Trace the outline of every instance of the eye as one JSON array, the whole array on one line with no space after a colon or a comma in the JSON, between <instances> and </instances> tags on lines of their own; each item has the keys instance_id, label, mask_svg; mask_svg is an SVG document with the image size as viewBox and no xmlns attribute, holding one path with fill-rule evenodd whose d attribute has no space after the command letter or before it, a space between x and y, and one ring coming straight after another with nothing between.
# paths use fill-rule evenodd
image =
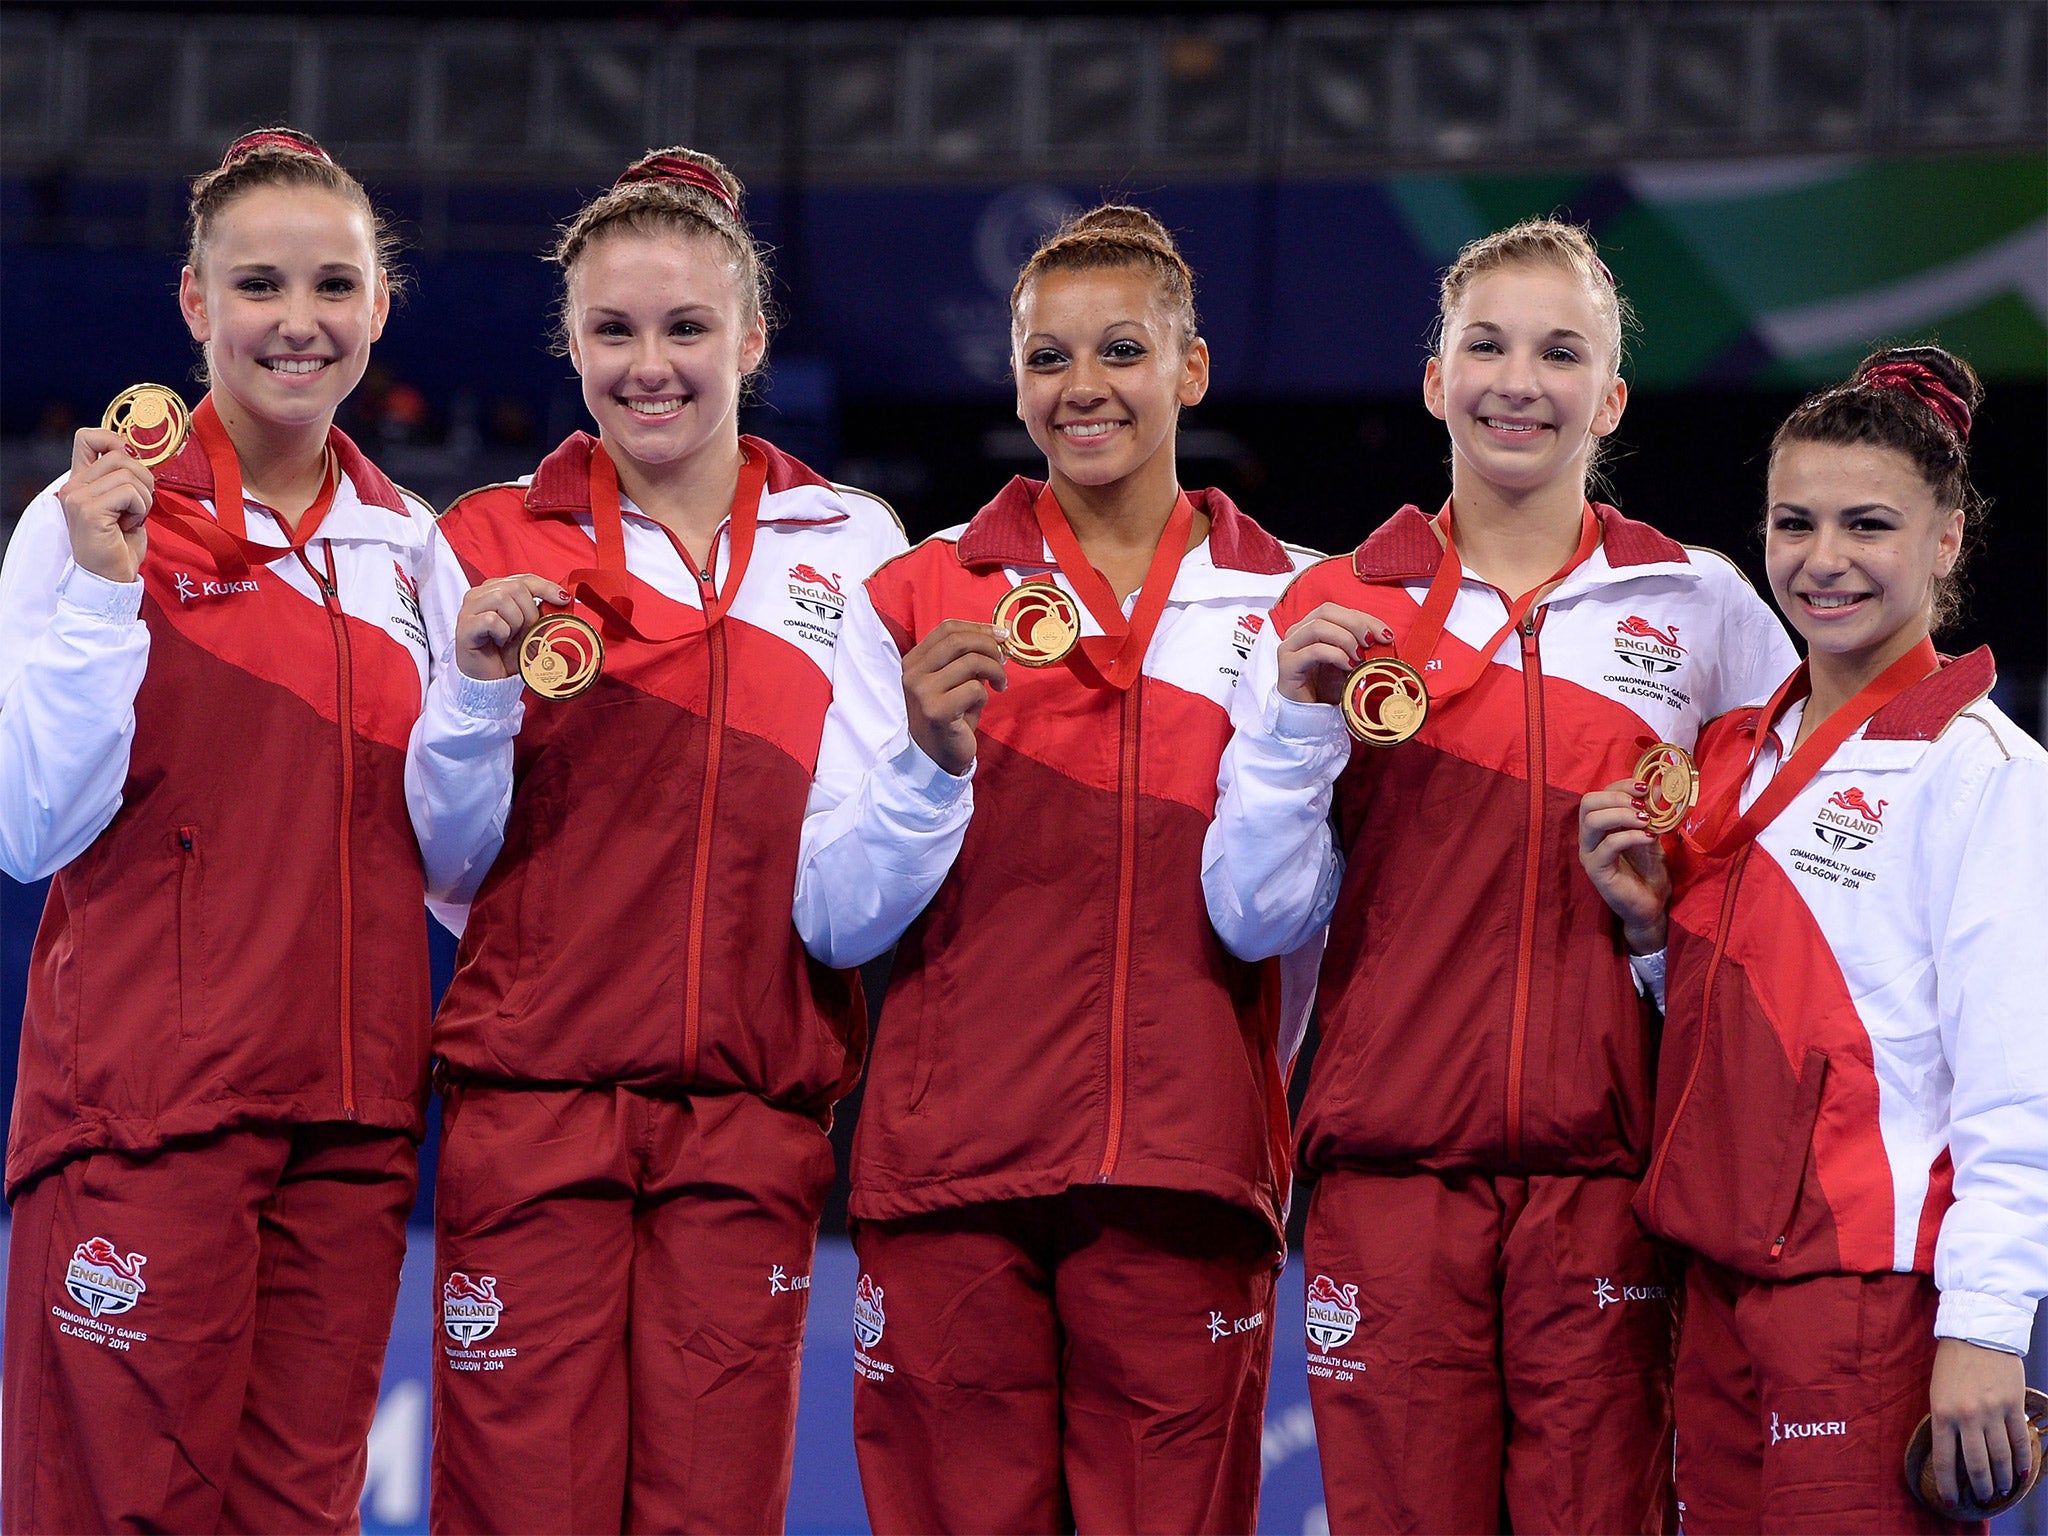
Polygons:
<instances>
[{"instance_id":1,"label":"eye","mask_svg":"<svg viewBox=\"0 0 2048 1536\"><path fill-rule=\"evenodd\" d=\"M359 287L354 280L346 277L332 277L322 281L319 291L333 297L347 297L353 295Z\"/></svg>"},{"instance_id":2,"label":"eye","mask_svg":"<svg viewBox=\"0 0 2048 1536\"><path fill-rule=\"evenodd\" d=\"M258 277L246 277L236 284L238 291L251 296L263 296L277 291L275 286L269 279Z\"/></svg>"},{"instance_id":3,"label":"eye","mask_svg":"<svg viewBox=\"0 0 2048 1536\"><path fill-rule=\"evenodd\" d=\"M1105 359L1115 362L1134 362L1140 360L1147 355L1147 350L1141 343L1128 339L1120 339L1110 343L1104 350L1102 354Z\"/></svg>"},{"instance_id":4,"label":"eye","mask_svg":"<svg viewBox=\"0 0 2048 1536\"><path fill-rule=\"evenodd\" d=\"M1770 526L1776 532L1802 532L1811 530L1811 523L1807 518L1797 513L1781 512L1773 515Z\"/></svg>"},{"instance_id":5,"label":"eye","mask_svg":"<svg viewBox=\"0 0 2048 1536\"><path fill-rule=\"evenodd\" d=\"M1043 347L1030 352L1026 358L1026 366L1035 369L1047 369L1064 365L1068 360L1065 355L1055 348Z\"/></svg>"},{"instance_id":6,"label":"eye","mask_svg":"<svg viewBox=\"0 0 2048 1536\"><path fill-rule=\"evenodd\" d=\"M677 321L670 329L670 334L686 340L693 339L707 333L705 327L694 321Z\"/></svg>"},{"instance_id":7,"label":"eye","mask_svg":"<svg viewBox=\"0 0 2048 1536\"><path fill-rule=\"evenodd\" d=\"M1852 531L1863 533L1883 533L1895 531L1898 525L1881 516L1866 514L1855 517L1849 524Z\"/></svg>"},{"instance_id":8,"label":"eye","mask_svg":"<svg viewBox=\"0 0 2048 1536\"><path fill-rule=\"evenodd\" d=\"M630 336L630 331L623 323L616 321L602 321L595 326L593 334L606 339L621 339Z\"/></svg>"},{"instance_id":9,"label":"eye","mask_svg":"<svg viewBox=\"0 0 2048 1536\"><path fill-rule=\"evenodd\" d=\"M1544 355L1548 361L1572 364L1579 362L1578 354L1569 347L1559 346L1548 349Z\"/></svg>"},{"instance_id":10,"label":"eye","mask_svg":"<svg viewBox=\"0 0 2048 1536\"><path fill-rule=\"evenodd\" d=\"M1499 354L1502 350L1497 343L1488 339L1480 339L1469 343L1466 349L1468 352L1482 354Z\"/></svg>"}]
</instances>

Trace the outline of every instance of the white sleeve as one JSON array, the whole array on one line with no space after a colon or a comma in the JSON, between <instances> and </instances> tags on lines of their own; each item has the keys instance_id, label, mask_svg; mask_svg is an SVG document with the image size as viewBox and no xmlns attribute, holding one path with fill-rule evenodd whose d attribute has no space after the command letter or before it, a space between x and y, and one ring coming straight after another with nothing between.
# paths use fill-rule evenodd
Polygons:
<instances>
[{"instance_id":1,"label":"white sleeve","mask_svg":"<svg viewBox=\"0 0 2048 1536\"><path fill-rule=\"evenodd\" d=\"M73 564L67 522L53 486L25 508L0 567L0 867L16 880L33 881L55 873L86 849L120 810L135 728L135 701L147 667L151 635L140 617L143 582L112 583Z\"/></svg>"},{"instance_id":2,"label":"white sleeve","mask_svg":"<svg viewBox=\"0 0 2048 1536\"><path fill-rule=\"evenodd\" d=\"M1727 595L1722 605L1722 641L1717 653L1718 697L1701 701L1704 719L1711 720L1740 707L1765 703L1799 663L1800 658L1775 610L1733 566L1720 574Z\"/></svg>"},{"instance_id":3,"label":"white sleeve","mask_svg":"<svg viewBox=\"0 0 2048 1536\"><path fill-rule=\"evenodd\" d=\"M1668 947L1648 954L1638 955L1632 954L1628 957L1632 975L1640 994L1647 995L1661 1013L1666 1011L1667 971Z\"/></svg>"},{"instance_id":4,"label":"white sleeve","mask_svg":"<svg viewBox=\"0 0 2048 1536\"><path fill-rule=\"evenodd\" d=\"M460 562L436 529L430 537L420 597L429 643L431 681L409 743L405 771L406 799L423 857L429 910L454 934L463 932L468 906L500 850L513 792L513 743L523 719L523 682L518 676L483 682L460 673L453 656L455 620L469 585Z\"/></svg>"},{"instance_id":5,"label":"white sleeve","mask_svg":"<svg viewBox=\"0 0 2048 1536\"><path fill-rule=\"evenodd\" d=\"M864 583L848 600L834 656L833 700L825 720L816 771L802 829L794 904L795 923L812 955L837 969L859 965L885 952L928 904L959 853L971 815L973 768L957 779L933 762L909 737L900 652L876 612Z\"/></svg>"},{"instance_id":6,"label":"white sleeve","mask_svg":"<svg viewBox=\"0 0 2048 1536\"><path fill-rule=\"evenodd\" d=\"M1955 1202L1945 1214L1936 1246L1934 1274L1941 1295L1934 1332L2025 1355L2037 1302L2048 1290L2048 1027L2044 1027L2042 1000L2048 992L2048 839L2048 763L2037 755L1993 762L1985 773L1961 775L1948 866L1932 873L1934 956L1942 1045L1953 1074L1949 1135Z\"/></svg>"},{"instance_id":7,"label":"white sleeve","mask_svg":"<svg viewBox=\"0 0 2048 1536\"><path fill-rule=\"evenodd\" d=\"M1226 946L1242 959L1255 960L1291 953L1316 939L1334 910L1343 870L1330 824L1333 786L1350 758L1351 740L1335 705L1297 703L1280 695L1277 684L1278 624L1268 624L1256 642L1230 697L1234 733L1221 762L1216 814L1205 836L1202 877L1211 922Z\"/></svg>"}]
</instances>

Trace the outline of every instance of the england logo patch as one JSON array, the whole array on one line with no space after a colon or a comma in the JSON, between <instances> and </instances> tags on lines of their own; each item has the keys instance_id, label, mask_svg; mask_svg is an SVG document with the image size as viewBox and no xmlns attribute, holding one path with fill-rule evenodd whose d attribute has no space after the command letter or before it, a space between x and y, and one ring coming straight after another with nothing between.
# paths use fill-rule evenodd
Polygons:
<instances>
[{"instance_id":1,"label":"england logo patch","mask_svg":"<svg viewBox=\"0 0 2048 1536\"><path fill-rule=\"evenodd\" d=\"M462 1271L449 1273L443 1290L443 1320L445 1332L460 1346L468 1347L489 1336L497 1329L504 1305L495 1295L496 1276L481 1276L473 1280Z\"/></svg>"},{"instance_id":2,"label":"england logo patch","mask_svg":"<svg viewBox=\"0 0 2048 1536\"><path fill-rule=\"evenodd\" d=\"M1354 1284L1340 1286L1324 1275L1316 1275L1307 1290L1305 1323L1307 1338L1318 1350L1326 1353L1349 1342L1359 1325L1361 1313L1357 1306L1358 1286Z\"/></svg>"},{"instance_id":3,"label":"england logo patch","mask_svg":"<svg viewBox=\"0 0 2048 1536\"><path fill-rule=\"evenodd\" d=\"M875 1285L865 1272L859 1278L853 1312L853 1324L856 1337L863 1348L873 1348L883 1335L886 1323L886 1316L883 1306L884 1293L881 1287Z\"/></svg>"},{"instance_id":4,"label":"england logo patch","mask_svg":"<svg viewBox=\"0 0 2048 1536\"><path fill-rule=\"evenodd\" d=\"M121 1254L110 1241L98 1236L76 1246L66 1274L66 1288L71 1297L94 1318L130 1312L148 1287L139 1274L148 1259L140 1253Z\"/></svg>"}]
</instances>

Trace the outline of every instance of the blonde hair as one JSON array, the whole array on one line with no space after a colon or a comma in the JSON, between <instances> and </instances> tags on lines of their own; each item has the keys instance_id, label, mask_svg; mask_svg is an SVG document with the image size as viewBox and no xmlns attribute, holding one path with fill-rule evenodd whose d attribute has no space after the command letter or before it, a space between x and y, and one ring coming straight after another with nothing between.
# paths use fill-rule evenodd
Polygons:
<instances>
[{"instance_id":1,"label":"blonde hair","mask_svg":"<svg viewBox=\"0 0 2048 1536\"><path fill-rule=\"evenodd\" d=\"M1176 328L1183 351L1193 343L1198 333L1193 274L1166 228L1148 210L1125 204L1106 204L1068 219L1043 240L1021 269L1011 296L1012 323L1016 324L1025 290L1047 271L1124 268L1133 267L1151 272L1176 316Z\"/></svg>"},{"instance_id":2,"label":"blonde hair","mask_svg":"<svg viewBox=\"0 0 2048 1536\"><path fill-rule=\"evenodd\" d=\"M560 227L550 258L564 273L564 293L558 310L557 351L566 351L567 313L566 278L594 239L622 230L645 234L667 232L715 238L727 248L738 270L745 322L770 318L767 249L755 240L744 216L744 187L716 157L687 147L675 146L649 152L627 169L615 185L591 201ZM666 172L662 162L688 167L695 180ZM724 190L722 196L699 182L714 182Z\"/></svg>"},{"instance_id":3,"label":"blonde hair","mask_svg":"<svg viewBox=\"0 0 2048 1536\"><path fill-rule=\"evenodd\" d=\"M1439 309L1431 351L1441 354L1453 313L1475 279L1484 273L1513 267L1541 265L1569 270L1584 279L1611 331L1614 372L1619 373L1626 358L1627 342L1637 329L1634 313L1598 252L1596 243L1588 229L1553 218L1529 219L1467 243L1441 277Z\"/></svg>"}]
</instances>

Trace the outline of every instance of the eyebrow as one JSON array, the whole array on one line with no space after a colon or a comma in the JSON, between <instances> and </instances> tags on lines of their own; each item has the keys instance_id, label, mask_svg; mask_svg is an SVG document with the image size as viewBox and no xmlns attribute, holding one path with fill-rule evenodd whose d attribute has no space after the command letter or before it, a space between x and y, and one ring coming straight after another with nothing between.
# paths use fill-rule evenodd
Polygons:
<instances>
[{"instance_id":1,"label":"eyebrow","mask_svg":"<svg viewBox=\"0 0 2048 1536\"><path fill-rule=\"evenodd\" d=\"M1119 319L1108 323L1103 328L1105 334L1118 328L1127 326L1141 331L1145 329L1144 322L1136 319ZM1042 343L1060 345L1059 339L1046 332L1034 332L1025 338L1025 346Z\"/></svg>"},{"instance_id":2,"label":"eyebrow","mask_svg":"<svg viewBox=\"0 0 2048 1536\"><path fill-rule=\"evenodd\" d=\"M1838 509L1837 515L1846 517L1872 513L1884 513L1901 517L1905 515L1901 510L1881 502L1859 504ZM1770 510L1774 512L1783 511L1809 517L1814 515L1809 508L1797 504L1780 501L1772 504Z\"/></svg>"},{"instance_id":3,"label":"eyebrow","mask_svg":"<svg viewBox=\"0 0 2048 1536\"><path fill-rule=\"evenodd\" d=\"M229 269L231 273L246 275L273 275L283 270L275 264L258 262L239 263ZM321 265L317 270L324 274L360 275L362 268L353 262L329 262Z\"/></svg>"},{"instance_id":4,"label":"eyebrow","mask_svg":"<svg viewBox=\"0 0 2048 1536\"><path fill-rule=\"evenodd\" d=\"M708 313L717 314L717 305L705 302L691 302L673 308L666 312L665 318L671 319L686 315ZM585 308L586 315L628 319L632 318L628 311L608 306L590 305Z\"/></svg>"},{"instance_id":5,"label":"eyebrow","mask_svg":"<svg viewBox=\"0 0 2048 1536\"><path fill-rule=\"evenodd\" d=\"M1557 327L1548 332L1545 339L1567 339L1585 342L1589 340L1586 335L1568 327ZM1480 319L1465 322L1461 330L1483 329L1494 332L1504 332L1505 328L1496 322Z\"/></svg>"}]
</instances>

